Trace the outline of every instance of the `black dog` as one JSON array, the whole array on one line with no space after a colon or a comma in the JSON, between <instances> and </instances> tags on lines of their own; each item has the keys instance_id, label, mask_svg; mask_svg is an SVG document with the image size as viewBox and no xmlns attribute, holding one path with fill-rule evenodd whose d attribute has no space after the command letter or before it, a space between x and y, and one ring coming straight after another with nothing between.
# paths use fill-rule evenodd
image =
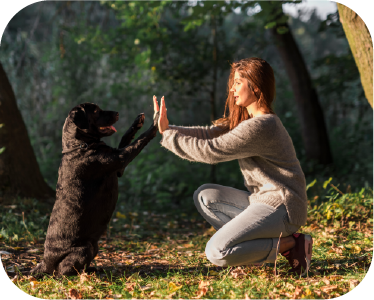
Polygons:
<instances>
[{"instance_id":1,"label":"black dog","mask_svg":"<svg viewBox=\"0 0 374 300\"><path fill-rule=\"evenodd\" d=\"M130 144L136 133L144 124L144 114L140 114L122 138L118 149L111 148L99 139L111 135L117 130L112 126L119 119L119 113L112 111L103 111L96 104L84 103L73 108L64 124L62 140L63 155L59 170L59 176L56 188L56 199L50 219L45 243L44 260L32 270L31 274L45 273L59 275L75 275L84 268L89 273L96 269L88 266L98 253L98 240L105 231L115 208L118 196L118 181L117 177L121 177L125 168L156 135L157 131L158 113L155 117L152 126L136 140Z\"/></svg>"}]
</instances>

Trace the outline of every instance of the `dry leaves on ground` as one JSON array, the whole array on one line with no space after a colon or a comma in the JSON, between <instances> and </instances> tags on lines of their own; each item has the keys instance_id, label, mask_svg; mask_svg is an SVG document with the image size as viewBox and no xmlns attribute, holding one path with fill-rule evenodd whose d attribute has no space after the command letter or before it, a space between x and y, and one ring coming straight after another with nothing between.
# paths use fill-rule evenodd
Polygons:
<instances>
[{"instance_id":1,"label":"dry leaves on ground","mask_svg":"<svg viewBox=\"0 0 374 300\"><path fill-rule=\"evenodd\" d=\"M242 268L241 267L237 267L237 268L230 272L230 274L231 274L233 278L239 278L245 276L246 276L246 274Z\"/></svg>"},{"instance_id":2,"label":"dry leaves on ground","mask_svg":"<svg viewBox=\"0 0 374 300\"><path fill-rule=\"evenodd\" d=\"M182 288L184 286L182 285L176 285L175 283L171 282L170 282L168 286L170 292L174 292Z\"/></svg>"},{"instance_id":3,"label":"dry leaves on ground","mask_svg":"<svg viewBox=\"0 0 374 300\"><path fill-rule=\"evenodd\" d=\"M80 282L81 284L85 282L88 282L91 277L92 276L87 274L87 273L84 272L79 275L80 279Z\"/></svg>"},{"instance_id":4,"label":"dry leaves on ground","mask_svg":"<svg viewBox=\"0 0 374 300\"><path fill-rule=\"evenodd\" d=\"M360 282L359 280L349 280L350 288L351 289L355 288Z\"/></svg>"},{"instance_id":5,"label":"dry leaves on ground","mask_svg":"<svg viewBox=\"0 0 374 300\"><path fill-rule=\"evenodd\" d=\"M302 292L302 288L300 287L296 287L293 297L295 299L299 298L300 297Z\"/></svg>"},{"instance_id":6,"label":"dry leaves on ground","mask_svg":"<svg viewBox=\"0 0 374 300\"><path fill-rule=\"evenodd\" d=\"M321 290L326 293L332 293L330 292L334 291L338 289L338 286L336 285L328 285L330 286L325 286L321 287Z\"/></svg>"},{"instance_id":7,"label":"dry leaves on ground","mask_svg":"<svg viewBox=\"0 0 374 300\"><path fill-rule=\"evenodd\" d=\"M210 282L208 281L200 281L199 284L198 288L199 288L197 292L197 296L195 297L192 298L194 299L199 299L203 296L205 296L208 291L208 287L210 284Z\"/></svg>"},{"instance_id":8,"label":"dry leaves on ground","mask_svg":"<svg viewBox=\"0 0 374 300\"><path fill-rule=\"evenodd\" d=\"M126 283L126 290L129 292L133 291L135 287L137 284L138 283L133 282L131 283Z\"/></svg>"},{"instance_id":9,"label":"dry leaves on ground","mask_svg":"<svg viewBox=\"0 0 374 300\"><path fill-rule=\"evenodd\" d=\"M74 289L70 289L68 293L69 298L74 299L72 300L77 299L82 299L82 295L78 290Z\"/></svg>"}]
</instances>

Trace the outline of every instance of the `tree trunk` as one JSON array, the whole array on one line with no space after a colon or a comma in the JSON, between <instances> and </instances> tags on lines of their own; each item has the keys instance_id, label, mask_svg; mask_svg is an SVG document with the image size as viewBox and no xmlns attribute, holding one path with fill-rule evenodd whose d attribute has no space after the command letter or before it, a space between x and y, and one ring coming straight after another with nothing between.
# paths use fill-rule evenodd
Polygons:
<instances>
[{"instance_id":1,"label":"tree trunk","mask_svg":"<svg viewBox=\"0 0 374 300\"><path fill-rule=\"evenodd\" d=\"M7 202L13 200L16 196L31 197L51 203L55 198L55 192L47 185L42 176L32 147L30 143L26 127L17 106L14 93L6 74L0 62L0 122L1 126L0 131L0 148L4 149L0 156L0 202Z\"/></svg>"},{"instance_id":2,"label":"tree trunk","mask_svg":"<svg viewBox=\"0 0 374 300\"><path fill-rule=\"evenodd\" d=\"M368 29L363 21L356 13L346 6L339 3L337 3L340 19L353 55L357 66L360 73L361 81L366 97L372 108L373 108L373 43Z\"/></svg>"},{"instance_id":3,"label":"tree trunk","mask_svg":"<svg viewBox=\"0 0 374 300\"><path fill-rule=\"evenodd\" d=\"M332 157L322 108L321 108L316 90L313 88L311 78L304 60L290 29L287 23L277 25L270 30L276 41L276 45L285 66L293 90L300 121L303 140L307 158L315 160L322 164L328 164L332 163ZM278 31L283 31L281 35Z\"/></svg>"}]
</instances>

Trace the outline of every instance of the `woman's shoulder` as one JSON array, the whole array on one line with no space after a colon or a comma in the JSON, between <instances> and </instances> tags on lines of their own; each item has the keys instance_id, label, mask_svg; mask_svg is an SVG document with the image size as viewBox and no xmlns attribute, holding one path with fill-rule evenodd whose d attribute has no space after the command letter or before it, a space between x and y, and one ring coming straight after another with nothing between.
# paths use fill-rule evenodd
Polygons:
<instances>
[{"instance_id":1,"label":"woman's shoulder","mask_svg":"<svg viewBox=\"0 0 374 300\"><path fill-rule=\"evenodd\" d=\"M244 130L244 128L249 129L270 129L275 127L282 126L282 123L277 115L273 114L266 114L251 118L240 123L238 127L241 126Z\"/></svg>"}]
</instances>

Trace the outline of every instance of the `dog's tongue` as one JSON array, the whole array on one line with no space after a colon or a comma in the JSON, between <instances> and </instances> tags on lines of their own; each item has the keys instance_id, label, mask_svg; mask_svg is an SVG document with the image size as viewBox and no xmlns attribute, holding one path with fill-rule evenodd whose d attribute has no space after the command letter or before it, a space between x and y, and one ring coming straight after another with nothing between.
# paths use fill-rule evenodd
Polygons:
<instances>
[{"instance_id":1,"label":"dog's tongue","mask_svg":"<svg viewBox=\"0 0 374 300\"><path fill-rule=\"evenodd\" d=\"M110 126L110 127L113 131L117 132L117 131L114 126Z\"/></svg>"}]
</instances>

